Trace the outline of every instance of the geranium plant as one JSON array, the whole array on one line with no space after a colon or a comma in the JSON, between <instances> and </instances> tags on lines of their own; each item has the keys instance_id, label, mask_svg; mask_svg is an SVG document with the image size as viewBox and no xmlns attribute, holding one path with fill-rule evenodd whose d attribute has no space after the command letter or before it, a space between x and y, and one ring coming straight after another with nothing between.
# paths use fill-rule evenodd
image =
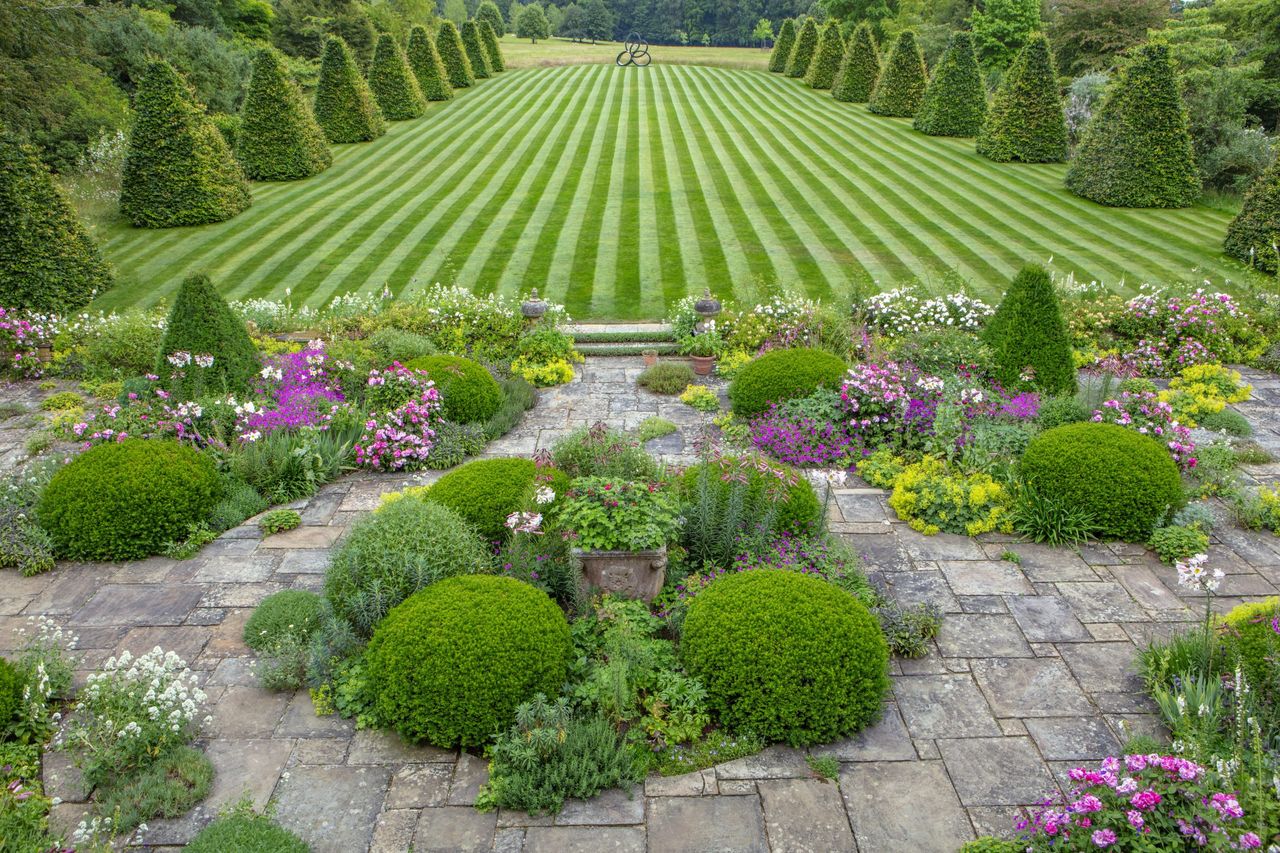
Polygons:
<instances>
[{"instance_id":1,"label":"geranium plant","mask_svg":"<svg viewBox=\"0 0 1280 853\"><path fill-rule=\"evenodd\" d=\"M560 510L559 521L562 527L570 532L577 546L589 550L616 551L634 551L658 549L665 546L675 533L679 524L679 502L670 489L658 483L620 481L598 477L585 477L574 481Z\"/></svg>"}]
</instances>

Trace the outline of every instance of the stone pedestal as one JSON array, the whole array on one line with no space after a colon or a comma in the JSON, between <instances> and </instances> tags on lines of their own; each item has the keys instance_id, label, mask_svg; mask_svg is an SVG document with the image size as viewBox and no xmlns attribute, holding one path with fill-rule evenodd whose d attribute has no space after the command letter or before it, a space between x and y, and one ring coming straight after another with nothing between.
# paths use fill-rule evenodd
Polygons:
<instances>
[{"instance_id":1,"label":"stone pedestal","mask_svg":"<svg viewBox=\"0 0 1280 853\"><path fill-rule=\"evenodd\" d=\"M579 583L587 593L599 592L610 593L651 601L664 586L667 561L666 547L657 550L635 551L605 551L572 549L572 555L579 571Z\"/></svg>"}]
</instances>

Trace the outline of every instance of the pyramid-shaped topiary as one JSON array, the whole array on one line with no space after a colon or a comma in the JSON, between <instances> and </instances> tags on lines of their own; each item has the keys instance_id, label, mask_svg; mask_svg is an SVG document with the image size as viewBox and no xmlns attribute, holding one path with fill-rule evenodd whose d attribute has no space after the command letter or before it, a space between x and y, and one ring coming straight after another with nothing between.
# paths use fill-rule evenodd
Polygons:
<instances>
[{"instance_id":1,"label":"pyramid-shaped topiary","mask_svg":"<svg viewBox=\"0 0 1280 853\"><path fill-rule=\"evenodd\" d=\"M869 102L869 110L880 115L899 117L912 117L918 111L928 82L927 73L922 53L912 30L906 30L900 34L889 54Z\"/></svg>"},{"instance_id":2,"label":"pyramid-shaped topiary","mask_svg":"<svg viewBox=\"0 0 1280 853\"><path fill-rule=\"evenodd\" d=\"M1177 208L1193 205L1201 194L1201 183L1188 126L1187 114L1166 44L1150 44L1140 47L1109 86L1103 101L1088 127L1065 178L1067 189L1076 194L1108 206Z\"/></svg>"},{"instance_id":3,"label":"pyramid-shaped topiary","mask_svg":"<svg viewBox=\"0 0 1280 853\"><path fill-rule=\"evenodd\" d=\"M1280 272L1280 186L1280 160L1276 160L1251 186L1245 194L1241 211L1229 225L1223 250L1229 255L1272 274Z\"/></svg>"},{"instance_id":4,"label":"pyramid-shaped topiary","mask_svg":"<svg viewBox=\"0 0 1280 853\"><path fill-rule=\"evenodd\" d=\"M199 390L209 394L239 393L247 390L259 369L258 355L244 323L232 312L207 275L195 274L182 281L170 313L156 371L162 377L170 377L177 368L185 377L171 381L173 389L191 396ZM168 359L179 352L191 356L191 363L176 365ZM213 356L212 366L203 367L195 362L195 356Z\"/></svg>"},{"instance_id":5,"label":"pyramid-shaped topiary","mask_svg":"<svg viewBox=\"0 0 1280 853\"><path fill-rule=\"evenodd\" d=\"M446 19L441 22L435 42L437 50L445 67L448 81L454 89L473 86L475 82L473 70L458 30L452 21Z\"/></svg>"},{"instance_id":6,"label":"pyramid-shaped topiary","mask_svg":"<svg viewBox=\"0 0 1280 853\"><path fill-rule=\"evenodd\" d=\"M822 29L816 51L805 77L805 82L810 88L822 90L831 88L838 72L843 58L845 43L838 24L832 21Z\"/></svg>"},{"instance_id":7,"label":"pyramid-shaped topiary","mask_svg":"<svg viewBox=\"0 0 1280 853\"><path fill-rule=\"evenodd\" d=\"M1048 395L1073 394L1076 388L1076 377L1071 344L1049 273L1039 266L1029 265L1021 270L1011 283L995 313L982 331L982 338L992 350L996 364L995 377L1005 388L1033 387Z\"/></svg>"},{"instance_id":8,"label":"pyramid-shaped topiary","mask_svg":"<svg viewBox=\"0 0 1280 853\"><path fill-rule=\"evenodd\" d=\"M324 135L297 85L287 76L279 55L272 48L264 48L256 55L241 116L236 153L248 176L253 180L284 181L308 177L324 170L332 164L332 155Z\"/></svg>"},{"instance_id":9,"label":"pyramid-shaped topiary","mask_svg":"<svg viewBox=\"0 0 1280 853\"><path fill-rule=\"evenodd\" d=\"M39 158L37 150L7 133L0 134L0 307L70 314L113 285L112 272L75 214L68 197Z\"/></svg>"},{"instance_id":10,"label":"pyramid-shaped topiary","mask_svg":"<svg viewBox=\"0 0 1280 853\"><path fill-rule=\"evenodd\" d=\"M476 17L477 23L490 67L492 72L497 73L505 71L505 61L502 55L497 33L489 20Z\"/></svg>"},{"instance_id":11,"label":"pyramid-shaped topiary","mask_svg":"<svg viewBox=\"0 0 1280 853\"><path fill-rule=\"evenodd\" d=\"M1043 35L1036 34L1019 53L1007 71L996 93L977 139L976 148L978 153L998 162L1016 161L1034 163L1066 161L1068 152L1068 135L1052 56L1048 42Z\"/></svg>"},{"instance_id":12,"label":"pyramid-shaped topiary","mask_svg":"<svg viewBox=\"0 0 1280 853\"><path fill-rule=\"evenodd\" d=\"M816 51L819 34L817 25L813 18L808 17L800 27L797 33L794 45L790 53L785 72L788 77L797 78L803 78L807 72L809 66Z\"/></svg>"},{"instance_id":13,"label":"pyramid-shaped topiary","mask_svg":"<svg viewBox=\"0 0 1280 853\"><path fill-rule=\"evenodd\" d=\"M496 36L500 36L506 33L506 23L502 11L493 0L482 0L475 13L474 17L477 22L486 21L490 24Z\"/></svg>"},{"instance_id":14,"label":"pyramid-shaped topiary","mask_svg":"<svg viewBox=\"0 0 1280 853\"><path fill-rule=\"evenodd\" d=\"M945 53L937 66L915 118L914 128L926 134L938 136L972 137L978 133L985 117L987 105L985 87L969 33L961 31L954 34Z\"/></svg>"},{"instance_id":15,"label":"pyramid-shaped topiary","mask_svg":"<svg viewBox=\"0 0 1280 853\"><path fill-rule=\"evenodd\" d=\"M848 41L837 79L833 87L833 97L841 102L863 103L869 101L880 73L880 63L878 49L869 23L863 22L855 30Z\"/></svg>"},{"instance_id":16,"label":"pyramid-shaped topiary","mask_svg":"<svg viewBox=\"0 0 1280 853\"><path fill-rule=\"evenodd\" d=\"M770 56L768 68L770 72L779 73L785 72L788 61L795 42L797 30L794 20L787 18L781 25Z\"/></svg>"},{"instance_id":17,"label":"pyramid-shaped topiary","mask_svg":"<svg viewBox=\"0 0 1280 853\"><path fill-rule=\"evenodd\" d=\"M335 36L326 40L315 98L315 113L317 121L329 141L335 144L365 142L375 139L385 133L385 125L380 111L364 78L357 68L349 48L342 39Z\"/></svg>"},{"instance_id":18,"label":"pyramid-shaped topiary","mask_svg":"<svg viewBox=\"0 0 1280 853\"><path fill-rule=\"evenodd\" d=\"M481 37L479 29L474 20L469 20L462 23L460 33L464 47L474 75L478 79L484 79L492 76L489 60Z\"/></svg>"},{"instance_id":19,"label":"pyramid-shaped topiary","mask_svg":"<svg viewBox=\"0 0 1280 853\"><path fill-rule=\"evenodd\" d=\"M446 72L433 41L423 26L414 26L411 31L408 39L406 55L424 97L429 101L439 101L451 99L453 95L452 88L446 78Z\"/></svg>"},{"instance_id":20,"label":"pyramid-shaped topiary","mask_svg":"<svg viewBox=\"0 0 1280 853\"><path fill-rule=\"evenodd\" d=\"M382 113L389 120L396 121L416 118L422 115L425 109L425 101L416 79L402 51L391 35L384 33L378 38L369 72L369 86Z\"/></svg>"},{"instance_id":21,"label":"pyramid-shaped topiary","mask_svg":"<svg viewBox=\"0 0 1280 853\"><path fill-rule=\"evenodd\" d=\"M134 96L135 118L123 171L120 204L121 213L136 226L154 228L204 224L226 220L248 207L251 202L248 182L218 129L193 98L187 85L167 62L152 62L144 72Z\"/></svg>"}]
</instances>

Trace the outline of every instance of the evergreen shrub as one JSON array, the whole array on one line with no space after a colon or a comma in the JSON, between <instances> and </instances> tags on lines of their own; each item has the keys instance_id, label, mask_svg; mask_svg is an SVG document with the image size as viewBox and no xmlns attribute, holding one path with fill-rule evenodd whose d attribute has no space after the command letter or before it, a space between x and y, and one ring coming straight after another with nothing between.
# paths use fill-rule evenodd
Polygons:
<instances>
[{"instance_id":1,"label":"evergreen shrub","mask_svg":"<svg viewBox=\"0 0 1280 853\"><path fill-rule=\"evenodd\" d=\"M218 292L207 275L197 274L184 279L180 286L168 319L156 369L157 375L167 376L172 368L166 361L168 355L179 352L214 356L213 365L208 368L188 367L185 372L202 374L206 391L214 393L233 393L246 391L259 371L260 363L257 351L244 323L230 308Z\"/></svg>"},{"instance_id":2,"label":"evergreen shrub","mask_svg":"<svg viewBox=\"0 0 1280 853\"><path fill-rule=\"evenodd\" d=\"M981 332L982 339L992 351L995 362L995 377L1007 388L1034 387L1049 395L1073 394L1076 389L1076 374L1071 343L1050 276L1042 267L1029 265L1021 270L1011 283L996 311Z\"/></svg>"},{"instance_id":3,"label":"evergreen shrub","mask_svg":"<svg viewBox=\"0 0 1280 853\"><path fill-rule=\"evenodd\" d=\"M953 35L947 49L934 72L933 78L925 92L920 108L915 117L914 128L930 136L975 137L981 128L987 109L986 91L970 34L961 30Z\"/></svg>"},{"instance_id":4,"label":"evergreen shrub","mask_svg":"<svg viewBox=\"0 0 1280 853\"><path fill-rule=\"evenodd\" d=\"M241 117L236 154L250 179L268 181L286 181L309 177L326 169L332 164L332 154L324 135L297 85L289 78L279 55L274 49L264 48L256 54Z\"/></svg>"},{"instance_id":5,"label":"evergreen shrub","mask_svg":"<svg viewBox=\"0 0 1280 853\"><path fill-rule=\"evenodd\" d=\"M324 607L324 599L313 591L297 589L286 589L267 596L254 610L246 622L243 632L244 643L250 648L259 651L269 649L290 637L305 640L320 626Z\"/></svg>"},{"instance_id":6,"label":"evergreen shrub","mask_svg":"<svg viewBox=\"0 0 1280 853\"><path fill-rule=\"evenodd\" d=\"M503 404L503 394L500 385L483 365L466 358L447 355L430 355L411 360L406 366L411 369L424 371L435 384L441 396L442 413L446 419L460 423L484 422L493 416Z\"/></svg>"},{"instance_id":7,"label":"evergreen shrub","mask_svg":"<svg viewBox=\"0 0 1280 853\"><path fill-rule=\"evenodd\" d=\"M537 467L533 460L516 458L472 460L445 475L428 489L424 496L425 500L441 504L455 511L487 541L502 539L506 533L505 521L511 513L519 511L537 476ZM554 490L560 495L565 490L563 486Z\"/></svg>"},{"instance_id":8,"label":"evergreen shrub","mask_svg":"<svg viewBox=\"0 0 1280 853\"><path fill-rule=\"evenodd\" d=\"M807 348L793 348L770 351L750 362L738 372L728 389L728 394L734 413L747 419L766 412L771 403L780 403L793 398L808 396L820 388L839 388L847 372L847 366L840 358L826 351Z\"/></svg>"},{"instance_id":9,"label":"evergreen shrub","mask_svg":"<svg viewBox=\"0 0 1280 853\"><path fill-rule=\"evenodd\" d=\"M477 17L477 23L491 72L497 73L506 71L505 60L502 54L497 32L490 21Z\"/></svg>"},{"instance_id":10,"label":"evergreen shrub","mask_svg":"<svg viewBox=\"0 0 1280 853\"><path fill-rule=\"evenodd\" d=\"M869 109L875 114L898 117L912 117L919 110L928 82L927 72L922 54L913 31L908 30L901 33L890 52L870 98Z\"/></svg>"},{"instance_id":11,"label":"evergreen shrub","mask_svg":"<svg viewBox=\"0 0 1280 853\"><path fill-rule=\"evenodd\" d=\"M812 17L807 17L797 33L794 45L789 56L785 72L788 77L795 78L803 78L807 72L813 57L816 51L819 35L817 24Z\"/></svg>"},{"instance_id":12,"label":"evergreen shrub","mask_svg":"<svg viewBox=\"0 0 1280 853\"><path fill-rule=\"evenodd\" d=\"M327 39L321 62L318 85L315 96L315 116L329 142L335 144L367 142L382 136L386 129L382 115L366 81L358 69L347 44L340 38L334 36Z\"/></svg>"},{"instance_id":13,"label":"evergreen shrub","mask_svg":"<svg viewBox=\"0 0 1280 853\"><path fill-rule=\"evenodd\" d=\"M407 45L406 56L424 97L428 101L439 101L448 100L453 97L453 92L447 78L447 73L436 49L435 43L424 27L415 25L411 30Z\"/></svg>"},{"instance_id":14,"label":"evergreen shrub","mask_svg":"<svg viewBox=\"0 0 1280 853\"><path fill-rule=\"evenodd\" d=\"M461 36L453 22L446 19L441 22L436 39L436 47L445 68L448 81L453 89L471 87L475 82L475 75Z\"/></svg>"},{"instance_id":15,"label":"evergreen shrub","mask_svg":"<svg viewBox=\"0 0 1280 853\"><path fill-rule=\"evenodd\" d=\"M837 79L833 87L833 97L841 102L864 103L869 101L881 71L879 53L871 27L867 22L861 22L848 41Z\"/></svg>"},{"instance_id":16,"label":"evergreen shrub","mask_svg":"<svg viewBox=\"0 0 1280 853\"><path fill-rule=\"evenodd\" d=\"M1225 253L1273 275L1280 271L1280 186L1280 158L1254 182L1245 194L1241 210L1229 225L1224 244Z\"/></svg>"},{"instance_id":17,"label":"evergreen shrub","mask_svg":"<svg viewBox=\"0 0 1280 853\"><path fill-rule=\"evenodd\" d=\"M482 39L479 28L474 20L467 20L461 26L460 33L466 54L471 64L474 76L479 80L493 76L489 58Z\"/></svg>"},{"instance_id":18,"label":"evergreen shrub","mask_svg":"<svg viewBox=\"0 0 1280 853\"><path fill-rule=\"evenodd\" d=\"M769 58L768 71L775 73L784 73L795 42L797 29L793 19L789 18L784 20L780 28Z\"/></svg>"},{"instance_id":19,"label":"evergreen shrub","mask_svg":"<svg viewBox=\"0 0 1280 853\"><path fill-rule=\"evenodd\" d=\"M976 152L998 162L1017 161L1031 163L1064 162L1068 153L1068 133L1052 55L1048 42L1043 35L1035 34L1019 53L1005 75L994 97L976 141Z\"/></svg>"},{"instance_id":20,"label":"evergreen shrub","mask_svg":"<svg viewBox=\"0 0 1280 853\"><path fill-rule=\"evenodd\" d=\"M369 86L384 117L392 121L406 120L420 117L425 109L425 100L412 70L399 46L391 35L384 33L378 38L369 72Z\"/></svg>"},{"instance_id":21,"label":"evergreen shrub","mask_svg":"<svg viewBox=\"0 0 1280 853\"><path fill-rule=\"evenodd\" d=\"M809 88L823 90L831 88L838 72L844 55L845 43L838 23L832 20L822 29L814 56L805 75L805 81Z\"/></svg>"}]
</instances>

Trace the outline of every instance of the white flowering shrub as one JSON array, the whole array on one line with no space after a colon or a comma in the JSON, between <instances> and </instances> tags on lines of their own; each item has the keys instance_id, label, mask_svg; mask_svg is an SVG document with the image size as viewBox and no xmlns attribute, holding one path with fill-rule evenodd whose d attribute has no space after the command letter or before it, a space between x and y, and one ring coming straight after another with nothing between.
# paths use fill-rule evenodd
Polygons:
<instances>
[{"instance_id":1,"label":"white flowering shrub","mask_svg":"<svg viewBox=\"0 0 1280 853\"><path fill-rule=\"evenodd\" d=\"M19 634L25 641L15 661L17 666L26 676L21 705L11 727L15 739L30 743L44 742L60 720L60 714L53 711L54 704L69 694L76 662L72 653L78 638L55 624L51 619L43 615L28 619L29 627L19 629Z\"/></svg>"},{"instance_id":2,"label":"white flowering shrub","mask_svg":"<svg viewBox=\"0 0 1280 853\"><path fill-rule=\"evenodd\" d=\"M994 312L994 308L983 301L958 292L939 297L922 296L917 289L908 287L896 289L870 297L863 305L868 324L888 336L904 335L929 329L946 327L967 331L977 331Z\"/></svg>"}]
</instances>

